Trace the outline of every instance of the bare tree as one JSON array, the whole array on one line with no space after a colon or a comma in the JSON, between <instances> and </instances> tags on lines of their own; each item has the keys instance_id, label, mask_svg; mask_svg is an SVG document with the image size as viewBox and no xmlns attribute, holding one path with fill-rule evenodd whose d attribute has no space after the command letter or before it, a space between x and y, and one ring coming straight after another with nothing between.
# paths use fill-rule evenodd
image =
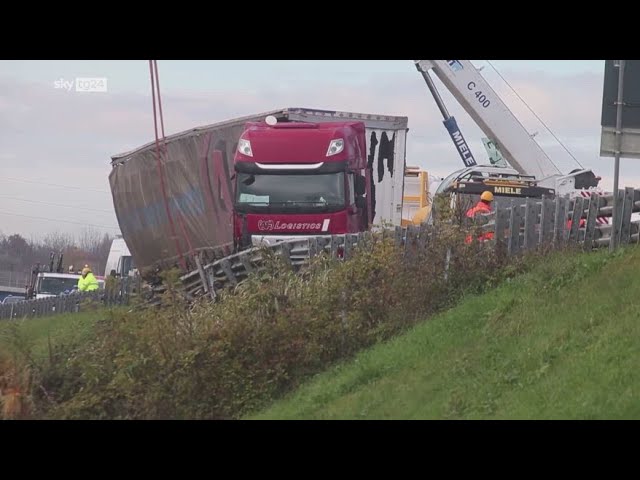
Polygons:
<instances>
[{"instance_id":1,"label":"bare tree","mask_svg":"<svg viewBox=\"0 0 640 480\"><path fill-rule=\"evenodd\" d=\"M102 236L99 231L92 227L86 227L79 236L78 247L83 250L93 255L97 254L102 240Z\"/></svg>"},{"instance_id":2,"label":"bare tree","mask_svg":"<svg viewBox=\"0 0 640 480\"><path fill-rule=\"evenodd\" d=\"M111 235L87 227L79 236L77 245L72 234L57 231L46 234L40 241L32 237L29 242L19 235L13 235L7 236L0 234L0 270L23 272L30 271L35 264L47 265L51 252L64 254L64 264L65 270L72 264L75 271L79 270L85 265L89 265L95 274L102 275L113 239Z\"/></svg>"},{"instance_id":3,"label":"bare tree","mask_svg":"<svg viewBox=\"0 0 640 480\"><path fill-rule=\"evenodd\" d=\"M94 273L102 275L106 261L111 245L113 239L109 234L100 232L100 231L93 228L85 228L79 237L79 250L87 254L87 261L91 266Z\"/></svg>"},{"instance_id":4,"label":"bare tree","mask_svg":"<svg viewBox=\"0 0 640 480\"><path fill-rule=\"evenodd\" d=\"M58 252L62 252L70 248L75 246L75 241L73 235L66 233L61 233L56 231L48 234L42 239L41 246L45 249L51 251Z\"/></svg>"}]
</instances>

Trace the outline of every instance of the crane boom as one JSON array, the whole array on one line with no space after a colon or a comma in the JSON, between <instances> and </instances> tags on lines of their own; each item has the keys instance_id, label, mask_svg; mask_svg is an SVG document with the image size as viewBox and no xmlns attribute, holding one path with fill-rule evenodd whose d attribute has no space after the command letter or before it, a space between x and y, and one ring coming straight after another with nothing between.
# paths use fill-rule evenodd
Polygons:
<instances>
[{"instance_id":1,"label":"crane boom","mask_svg":"<svg viewBox=\"0 0 640 480\"><path fill-rule=\"evenodd\" d=\"M444 120L443 124L449 133L454 144L462 160L466 167L478 165L469 147L460 130L454 117L450 115L432 80L427 71L423 71L418 68L435 100L443 116Z\"/></svg>"},{"instance_id":2,"label":"crane boom","mask_svg":"<svg viewBox=\"0 0 640 480\"><path fill-rule=\"evenodd\" d=\"M416 60L416 65L420 71L427 75L432 69L445 86L486 135L495 142L510 165L522 174L534 176L541 181L562 175L560 171L480 74L469 60Z\"/></svg>"}]
</instances>

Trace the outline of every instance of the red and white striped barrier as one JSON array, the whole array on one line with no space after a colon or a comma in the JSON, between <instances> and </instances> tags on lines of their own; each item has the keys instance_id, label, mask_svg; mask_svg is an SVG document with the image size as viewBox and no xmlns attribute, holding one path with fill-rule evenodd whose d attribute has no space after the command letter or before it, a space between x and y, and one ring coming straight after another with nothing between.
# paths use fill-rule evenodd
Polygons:
<instances>
[{"instance_id":1,"label":"red and white striped barrier","mask_svg":"<svg viewBox=\"0 0 640 480\"><path fill-rule=\"evenodd\" d=\"M594 191L596 190L588 191L582 190L581 192L580 190L580 195L585 198L589 198L594 194L596 194L602 196L606 195L606 192L600 191ZM597 217L596 222L599 225L606 225L610 224L609 219L608 217Z\"/></svg>"}]
</instances>

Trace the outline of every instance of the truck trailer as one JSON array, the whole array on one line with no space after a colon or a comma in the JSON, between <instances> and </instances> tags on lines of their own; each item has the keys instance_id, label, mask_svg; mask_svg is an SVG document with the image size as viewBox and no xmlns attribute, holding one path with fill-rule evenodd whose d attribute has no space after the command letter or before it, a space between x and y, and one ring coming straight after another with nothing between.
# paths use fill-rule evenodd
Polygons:
<instances>
[{"instance_id":1,"label":"truck trailer","mask_svg":"<svg viewBox=\"0 0 640 480\"><path fill-rule=\"evenodd\" d=\"M385 224L400 225L402 220L403 191L408 123L407 117L299 108L285 108L200 127L166 137L162 143L152 142L132 151L113 156L109 179L115 210L122 233L140 270L178 265L184 270L196 269L195 256L202 255L204 261L210 261L258 244L276 242L290 237L352 233Z\"/></svg>"}]
</instances>

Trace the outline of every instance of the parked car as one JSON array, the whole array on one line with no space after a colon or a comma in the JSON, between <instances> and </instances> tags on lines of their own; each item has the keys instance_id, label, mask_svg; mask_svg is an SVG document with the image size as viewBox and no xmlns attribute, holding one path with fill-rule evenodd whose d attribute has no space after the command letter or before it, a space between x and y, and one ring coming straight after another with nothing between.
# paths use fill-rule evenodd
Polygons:
<instances>
[{"instance_id":1,"label":"parked car","mask_svg":"<svg viewBox=\"0 0 640 480\"><path fill-rule=\"evenodd\" d=\"M10 295L6 297L5 298L2 303L5 304L18 303L26 300L24 296L18 296Z\"/></svg>"}]
</instances>

